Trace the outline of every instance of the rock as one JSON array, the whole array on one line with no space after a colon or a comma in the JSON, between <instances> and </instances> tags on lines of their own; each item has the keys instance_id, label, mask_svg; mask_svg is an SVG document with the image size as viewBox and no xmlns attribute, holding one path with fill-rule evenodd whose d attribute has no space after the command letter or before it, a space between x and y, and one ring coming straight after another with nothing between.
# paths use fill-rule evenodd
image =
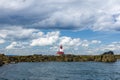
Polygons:
<instances>
[{"instance_id":1,"label":"rock","mask_svg":"<svg viewBox=\"0 0 120 80\"><path fill-rule=\"evenodd\" d=\"M0 61L0 66L2 66L4 64L3 61Z\"/></svg>"},{"instance_id":2,"label":"rock","mask_svg":"<svg viewBox=\"0 0 120 80\"><path fill-rule=\"evenodd\" d=\"M101 55L104 55L109 54L114 55L114 52L112 51L107 51L109 52L105 52Z\"/></svg>"},{"instance_id":3,"label":"rock","mask_svg":"<svg viewBox=\"0 0 120 80\"><path fill-rule=\"evenodd\" d=\"M114 62L118 59L116 59L114 54L113 51L109 51L102 54L102 62Z\"/></svg>"}]
</instances>

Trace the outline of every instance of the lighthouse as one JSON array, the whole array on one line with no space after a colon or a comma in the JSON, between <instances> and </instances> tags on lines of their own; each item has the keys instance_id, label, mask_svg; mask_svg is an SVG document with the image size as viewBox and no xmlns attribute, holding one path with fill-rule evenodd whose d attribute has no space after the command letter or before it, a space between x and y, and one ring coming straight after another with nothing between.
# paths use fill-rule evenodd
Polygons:
<instances>
[{"instance_id":1,"label":"lighthouse","mask_svg":"<svg viewBox=\"0 0 120 80\"><path fill-rule=\"evenodd\" d=\"M60 44L59 51L57 51L57 55L60 56L64 55L63 46L61 45Z\"/></svg>"}]
</instances>

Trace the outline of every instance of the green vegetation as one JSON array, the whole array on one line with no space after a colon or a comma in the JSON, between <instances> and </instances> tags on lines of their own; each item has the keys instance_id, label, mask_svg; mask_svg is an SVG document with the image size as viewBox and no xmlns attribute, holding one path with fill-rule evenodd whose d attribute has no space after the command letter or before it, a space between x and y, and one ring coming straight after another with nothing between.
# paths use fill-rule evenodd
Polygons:
<instances>
[{"instance_id":1,"label":"green vegetation","mask_svg":"<svg viewBox=\"0 0 120 80\"><path fill-rule=\"evenodd\" d=\"M118 59L120 59L120 55L113 55L115 54L111 51L107 52L106 52L101 55L71 55L71 54L59 56L51 55L38 55L34 54L36 55L21 56L7 56L3 54L0 54L0 66L3 66L1 65L11 63L26 62L49 62L53 61L58 62L84 62L89 61L104 62L114 62Z\"/></svg>"}]
</instances>

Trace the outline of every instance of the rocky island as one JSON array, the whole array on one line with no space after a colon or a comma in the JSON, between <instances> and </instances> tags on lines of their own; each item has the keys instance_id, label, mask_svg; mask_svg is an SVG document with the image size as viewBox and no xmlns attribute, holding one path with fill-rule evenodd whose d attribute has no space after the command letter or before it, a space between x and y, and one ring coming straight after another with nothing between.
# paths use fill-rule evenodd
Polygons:
<instances>
[{"instance_id":1,"label":"rocky island","mask_svg":"<svg viewBox=\"0 0 120 80\"><path fill-rule=\"evenodd\" d=\"M109 52L106 52L100 55L73 55L69 54L57 56L58 55L38 55L38 54L23 56L9 56L2 54L0 54L0 66L4 65L5 64L11 63L26 62L84 62L89 61L104 62L116 62L117 59L120 59L120 55L113 55L115 54L111 51L107 51Z\"/></svg>"}]
</instances>

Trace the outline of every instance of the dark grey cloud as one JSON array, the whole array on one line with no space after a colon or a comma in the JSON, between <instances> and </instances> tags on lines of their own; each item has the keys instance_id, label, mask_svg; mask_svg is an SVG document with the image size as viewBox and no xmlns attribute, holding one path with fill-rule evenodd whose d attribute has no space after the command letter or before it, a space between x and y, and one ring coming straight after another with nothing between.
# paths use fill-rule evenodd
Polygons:
<instances>
[{"instance_id":1,"label":"dark grey cloud","mask_svg":"<svg viewBox=\"0 0 120 80\"><path fill-rule=\"evenodd\" d=\"M54 0L36 0L38 1L32 0L11 0L10 2L7 0L1 0L0 3L0 12L1 10L0 17L0 28L2 28L6 25L15 26L24 26L22 27L27 28L46 29L68 29L73 30L78 29L76 30L90 29L96 31L101 31L105 30L109 31L113 30L114 31L119 31L120 29L120 7L120 1L116 0L112 1L114 0L105 1L107 0L100 1L102 0L62 0L58 1Z\"/></svg>"}]
</instances>

